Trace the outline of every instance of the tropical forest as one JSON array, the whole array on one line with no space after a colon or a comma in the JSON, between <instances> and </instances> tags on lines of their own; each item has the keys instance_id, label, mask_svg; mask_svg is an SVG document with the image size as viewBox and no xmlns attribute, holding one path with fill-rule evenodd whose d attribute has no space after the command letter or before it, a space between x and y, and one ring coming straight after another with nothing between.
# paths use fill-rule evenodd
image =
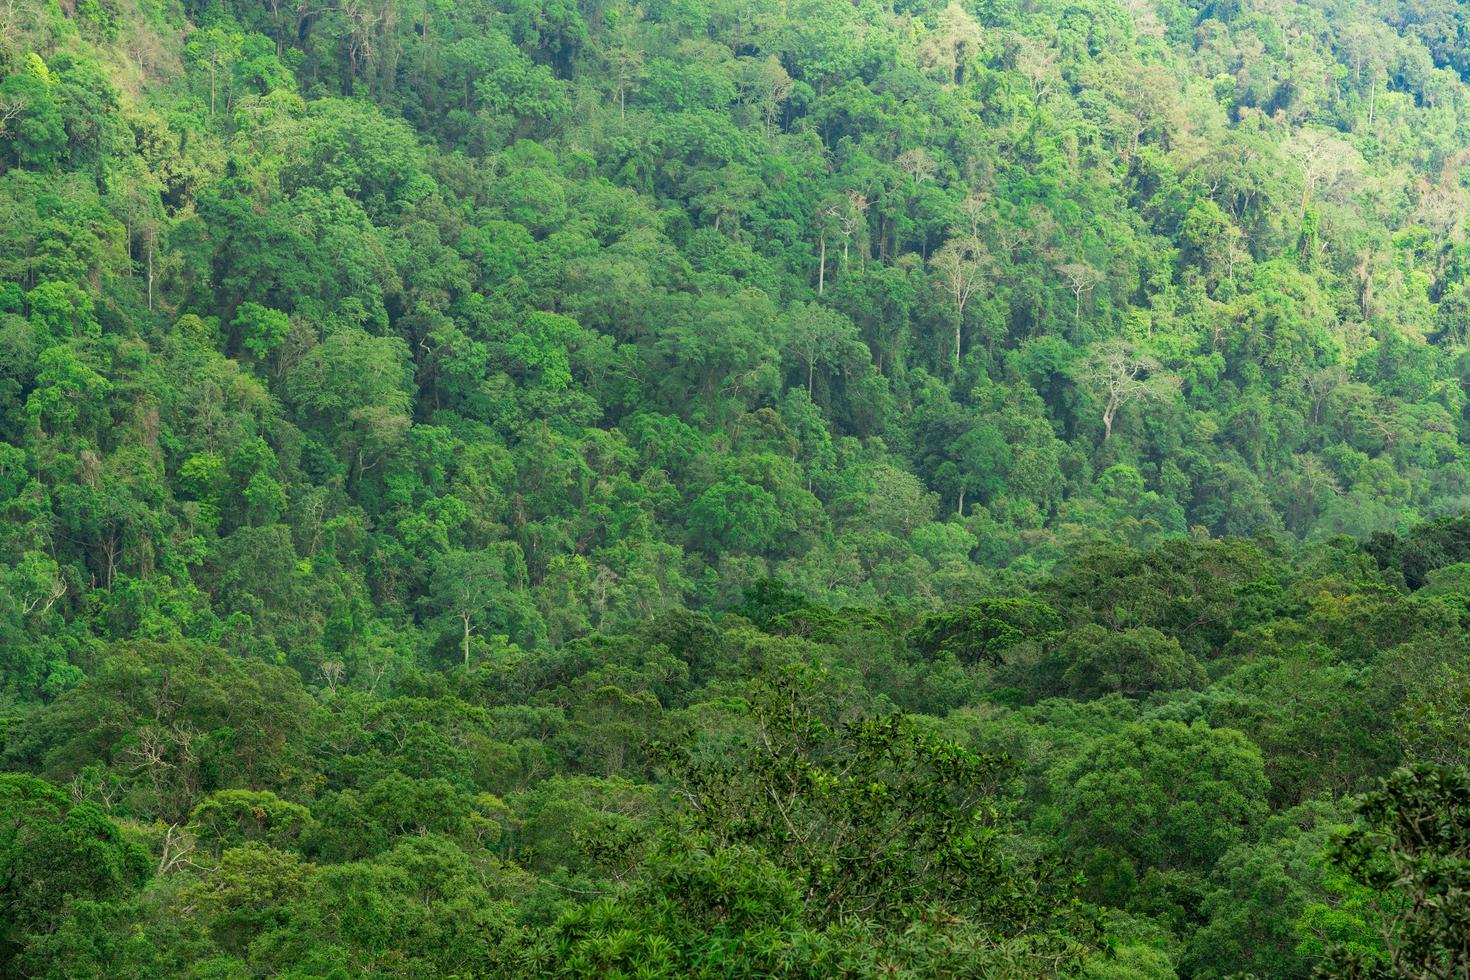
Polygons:
<instances>
[{"instance_id":1,"label":"tropical forest","mask_svg":"<svg viewBox=\"0 0 1470 980\"><path fill-rule=\"evenodd\" d=\"M129 980L878 977L1113 980L1470 977L1470 5L1454 0L0 0L0 977Z\"/></svg>"}]
</instances>

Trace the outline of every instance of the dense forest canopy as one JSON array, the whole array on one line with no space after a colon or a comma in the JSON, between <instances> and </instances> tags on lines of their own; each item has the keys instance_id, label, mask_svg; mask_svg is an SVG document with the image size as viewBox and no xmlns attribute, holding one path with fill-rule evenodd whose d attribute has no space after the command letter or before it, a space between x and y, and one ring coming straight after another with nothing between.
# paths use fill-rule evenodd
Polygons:
<instances>
[{"instance_id":1,"label":"dense forest canopy","mask_svg":"<svg viewBox=\"0 0 1470 980\"><path fill-rule=\"evenodd\" d=\"M1470 414L1470 9L1447 0L0 0L0 974L43 977L704 976L1459 977L1470 965Z\"/></svg>"}]
</instances>

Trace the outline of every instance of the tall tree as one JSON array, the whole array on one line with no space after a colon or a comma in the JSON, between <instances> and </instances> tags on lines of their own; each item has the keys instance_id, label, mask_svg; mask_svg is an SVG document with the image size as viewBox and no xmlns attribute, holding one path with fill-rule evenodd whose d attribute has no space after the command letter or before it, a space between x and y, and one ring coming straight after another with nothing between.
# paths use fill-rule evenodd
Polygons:
<instances>
[{"instance_id":1,"label":"tall tree","mask_svg":"<svg viewBox=\"0 0 1470 980\"><path fill-rule=\"evenodd\" d=\"M972 298L986 283L992 267L991 258L983 243L973 236L962 235L949 239L929 260L955 309L954 327L953 364L958 369L962 346L962 332L965 310Z\"/></svg>"},{"instance_id":2,"label":"tall tree","mask_svg":"<svg viewBox=\"0 0 1470 980\"><path fill-rule=\"evenodd\" d=\"M1132 343L1120 339L1101 343L1090 350L1081 362L1076 372L1077 379L1092 392L1102 404L1101 418L1104 426L1104 441L1110 440L1118 412L1125 406L1136 401L1164 401L1178 393L1181 382L1177 375L1165 372L1157 359L1138 350Z\"/></svg>"}]
</instances>

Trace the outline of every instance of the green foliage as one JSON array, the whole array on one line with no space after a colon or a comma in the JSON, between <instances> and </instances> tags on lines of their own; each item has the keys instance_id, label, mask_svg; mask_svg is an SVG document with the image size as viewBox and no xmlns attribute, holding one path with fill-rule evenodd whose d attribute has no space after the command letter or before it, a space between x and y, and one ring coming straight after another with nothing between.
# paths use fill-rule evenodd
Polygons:
<instances>
[{"instance_id":1,"label":"green foliage","mask_svg":"<svg viewBox=\"0 0 1470 980\"><path fill-rule=\"evenodd\" d=\"M17 107L15 118L8 121L5 132L6 137L5 151L12 164L30 170L49 171L55 168L66 148L66 134L63 118L56 105L49 77L23 72L10 75L0 83L0 97L7 106Z\"/></svg>"},{"instance_id":2,"label":"green foliage","mask_svg":"<svg viewBox=\"0 0 1470 980\"><path fill-rule=\"evenodd\" d=\"M1008 650L1025 641L1047 638L1058 630L1061 621L1053 609L1043 603L1021 599L982 600L971 607L927 618L913 634L912 641L918 650L928 656L950 655L963 663L1001 663Z\"/></svg>"},{"instance_id":3,"label":"green foliage","mask_svg":"<svg viewBox=\"0 0 1470 980\"><path fill-rule=\"evenodd\" d=\"M241 337L241 345L258 359L263 361L284 342L289 331L289 322L284 314L261 306L255 303L244 303L237 311L236 319L232 325Z\"/></svg>"},{"instance_id":4,"label":"green foliage","mask_svg":"<svg viewBox=\"0 0 1470 980\"><path fill-rule=\"evenodd\" d=\"M1057 656L1066 666L1061 678L1072 696L1079 699L1090 699L1114 692L1127 697L1138 697L1157 690L1203 687L1207 678L1199 662L1183 651L1178 642L1149 627L1111 632L1095 624L1090 624L1070 634L1057 650Z\"/></svg>"},{"instance_id":5,"label":"green foliage","mask_svg":"<svg viewBox=\"0 0 1470 980\"><path fill-rule=\"evenodd\" d=\"M1070 833L1083 846L1111 849L1137 866L1183 871L1208 869L1234 844L1252 838L1265 812L1266 781L1259 750L1237 731L1165 721L1131 724L1096 742L1071 765L1057 774L1065 788L1063 815Z\"/></svg>"},{"instance_id":6,"label":"green foliage","mask_svg":"<svg viewBox=\"0 0 1470 980\"><path fill-rule=\"evenodd\" d=\"M1470 303L1463 145L1470 120L1470 20L1456 3L1228 2L581 2L299 3L0 3L0 759L10 774L1 974L51 976L1278 976L1458 972L1454 823L1467 747ZM1372 791L1334 864L1321 856L1354 795Z\"/></svg>"},{"instance_id":7,"label":"green foliage","mask_svg":"<svg viewBox=\"0 0 1470 980\"><path fill-rule=\"evenodd\" d=\"M912 719L894 715L837 721L827 689L834 679L796 667L760 678L750 703L754 728L749 744L736 748L728 761L705 762L698 753L675 761L676 777L688 787L695 826L721 847L748 846L771 860L796 882L807 919L821 925L845 925L860 917L885 922L904 920L933 905L976 922L995 935L1032 934L1037 943L1060 942L1054 956L1078 957L1085 948L1057 929L1072 910L1067 901L1067 883L1045 857L1023 869L1006 855L1001 790L1006 772L1002 758L978 755L921 728Z\"/></svg>"},{"instance_id":8,"label":"green foliage","mask_svg":"<svg viewBox=\"0 0 1470 980\"><path fill-rule=\"evenodd\" d=\"M308 826L311 816L305 807L281 799L271 792L255 792L243 790L223 790L212 795L193 809L190 815L189 829L201 846L212 850L217 858L224 848L258 841L280 849L297 839Z\"/></svg>"},{"instance_id":9,"label":"green foliage","mask_svg":"<svg viewBox=\"0 0 1470 980\"><path fill-rule=\"evenodd\" d=\"M127 896L148 878L151 868L146 850L128 840L95 803L74 804L52 786L28 775L0 774L0 906L6 910L4 931L0 936L0 962L10 971L17 953L29 935L50 933L64 917L67 904L74 900L104 901Z\"/></svg>"},{"instance_id":10,"label":"green foliage","mask_svg":"<svg viewBox=\"0 0 1470 980\"><path fill-rule=\"evenodd\" d=\"M1356 885L1367 890L1373 921L1381 924L1381 946L1363 948L1361 944L1345 943L1332 946L1323 969L1331 975L1349 977L1404 976L1453 976L1470 968L1470 950L1466 938L1470 933L1470 908L1465 899L1470 850L1470 775L1463 769L1418 765L1396 771L1360 802L1360 824L1336 842L1331 856Z\"/></svg>"}]
</instances>

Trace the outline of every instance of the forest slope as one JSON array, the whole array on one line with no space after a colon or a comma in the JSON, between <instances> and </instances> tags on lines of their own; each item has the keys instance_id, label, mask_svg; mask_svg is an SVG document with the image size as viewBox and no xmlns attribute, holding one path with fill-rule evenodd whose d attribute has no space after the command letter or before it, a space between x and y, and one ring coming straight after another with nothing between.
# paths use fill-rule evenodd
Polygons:
<instances>
[{"instance_id":1,"label":"forest slope","mask_svg":"<svg viewBox=\"0 0 1470 980\"><path fill-rule=\"evenodd\" d=\"M1462 861L1458 843L1394 837L1424 811L1462 816L1466 681L1470 340L1470 14L1449 0L891 0L346 0L332 7L307 0L0 0L0 750L10 775L0 777L0 971L59 976L790 974L1209 976L1465 966L1453 910L1376 932L1384 861ZM1355 818L1383 833L1331 843Z\"/></svg>"}]
</instances>

